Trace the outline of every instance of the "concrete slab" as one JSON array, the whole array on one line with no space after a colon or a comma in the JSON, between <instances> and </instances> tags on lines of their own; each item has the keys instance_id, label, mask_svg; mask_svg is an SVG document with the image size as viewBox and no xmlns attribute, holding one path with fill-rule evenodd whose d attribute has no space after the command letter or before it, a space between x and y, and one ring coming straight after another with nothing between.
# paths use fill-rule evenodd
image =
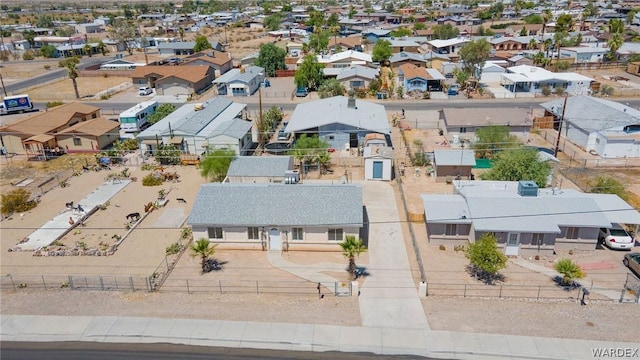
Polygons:
<instances>
[{"instance_id":1,"label":"concrete slab","mask_svg":"<svg viewBox=\"0 0 640 360\"><path fill-rule=\"evenodd\" d=\"M172 327L168 332L168 336L175 338L189 339L192 337L194 330L198 325L192 320L184 319L176 319Z\"/></svg>"},{"instance_id":2,"label":"concrete slab","mask_svg":"<svg viewBox=\"0 0 640 360\"><path fill-rule=\"evenodd\" d=\"M94 318L90 317L75 317L73 322L56 321L57 318L52 319L52 321L45 322L39 321L33 321L29 326L29 332L35 334L45 336L52 335L56 336L63 335L72 335L77 336L81 335L88 326L93 322Z\"/></svg>"},{"instance_id":3,"label":"concrete slab","mask_svg":"<svg viewBox=\"0 0 640 360\"><path fill-rule=\"evenodd\" d=\"M169 227L178 228L182 227L188 216L185 212L184 208L175 207L173 208L165 208L162 213L157 219L152 226L156 228L165 228Z\"/></svg>"},{"instance_id":4,"label":"concrete slab","mask_svg":"<svg viewBox=\"0 0 640 360\"><path fill-rule=\"evenodd\" d=\"M28 328L31 321L36 317L30 316L12 317L2 316L2 325L0 329L0 335L3 341L9 340L9 338L15 337L21 334L23 330Z\"/></svg>"},{"instance_id":5,"label":"concrete slab","mask_svg":"<svg viewBox=\"0 0 640 360\"><path fill-rule=\"evenodd\" d=\"M551 358L564 359L573 358L569 351L566 348L564 339L546 338L543 339L539 338L533 338L535 344L536 344L538 352L545 358ZM584 349L589 348L584 343L585 347L581 349L582 354L584 354Z\"/></svg>"},{"instance_id":6,"label":"concrete slab","mask_svg":"<svg viewBox=\"0 0 640 360\"><path fill-rule=\"evenodd\" d=\"M132 336L144 333L145 330L151 321L151 319L147 318L123 317L119 317L113 325L109 331L109 335L119 334L121 336Z\"/></svg>"},{"instance_id":7,"label":"concrete slab","mask_svg":"<svg viewBox=\"0 0 640 360\"><path fill-rule=\"evenodd\" d=\"M83 334L84 337L90 339L92 338L97 340L106 337L111 329L117 321L119 317L94 317L90 323L87 326Z\"/></svg>"},{"instance_id":8,"label":"concrete slab","mask_svg":"<svg viewBox=\"0 0 640 360\"><path fill-rule=\"evenodd\" d=\"M145 337L169 338L169 335L176 321L175 319L167 319L157 318L152 320L144 331L143 333Z\"/></svg>"},{"instance_id":9,"label":"concrete slab","mask_svg":"<svg viewBox=\"0 0 640 360\"><path fill-rule=\"evenodd\" d=\"M315 326L311 324L295 324L294 336L292 338L292 343L291 350L300 351L313 351L313 337L315 329Z\"/></svg>"},{"instance_id":10,"label":"concrete slab","mask_svg":"<svg viewBox=\"0 0 640 360\"><path fill-rule=\"evenodd\" d=\"M340 335L340 327L332 325L315 325L314 330L312 343L313 347L313 351L324 351L337 350L337 345L341 342Z\"/></svg>"},{"instance_id":11,"label":"concrete slab","mask_svg":"<svg viewBox=\"0 0 640 360\"><path fill-rule=\"evenodd\" d=\"M424 354L425 349L429 349L428 345L430 342L429 337L426 336L426 333L431 334L431 331L419 330L400 329L382 328L382 346L381 353L390 355L397 354Z\"/></svg>"},{"instance_id":12,"label":"concrete slab","mask_svg":"<svg viewBox=\"0 0 640 360\"><path fill-rule=\"evenodd\" d=\"M341 341L338 346L339 351L348 352L366 352L381 353L382 349L382 328L356 327L341 327L340 332L340 337Z\"/></svg>"}]
</instances>

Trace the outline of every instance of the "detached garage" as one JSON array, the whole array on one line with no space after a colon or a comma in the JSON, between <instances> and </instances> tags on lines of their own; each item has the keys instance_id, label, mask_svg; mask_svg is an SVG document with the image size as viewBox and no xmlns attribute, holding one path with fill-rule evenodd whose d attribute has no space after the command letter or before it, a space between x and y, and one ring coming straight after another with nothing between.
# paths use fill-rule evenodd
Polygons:
<instances>
[{"instance_id":1,"label":"detached garage","mask_svg":"<svg viewBox=\"0 0 640 360\"><path fill-rule=\"evenodd\" d=\"M384 180L389 181L392 179L393 157L392 148L375 146L373 147L368 147L364 148L363 152L365 172L365 180Z\"/></svg>"}]
</instances>

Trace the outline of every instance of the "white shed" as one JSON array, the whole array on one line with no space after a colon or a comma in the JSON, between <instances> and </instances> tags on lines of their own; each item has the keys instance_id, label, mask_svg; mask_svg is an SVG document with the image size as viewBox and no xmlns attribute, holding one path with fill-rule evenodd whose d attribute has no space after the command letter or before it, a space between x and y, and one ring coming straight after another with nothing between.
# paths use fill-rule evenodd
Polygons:
<instances>
[{"instance_id":1,"label":"white shed","mask_svg":"<svg viewBox=\"0 0 640 360\"><path fill-rule=\"evenodd\" d=\"M392 149L388 147L378 146L373 146L369 147L365 147L363 151L365 174L365 180L384 180L388 181L392 179L393 157Z\"/></svg>"}]
</instances>

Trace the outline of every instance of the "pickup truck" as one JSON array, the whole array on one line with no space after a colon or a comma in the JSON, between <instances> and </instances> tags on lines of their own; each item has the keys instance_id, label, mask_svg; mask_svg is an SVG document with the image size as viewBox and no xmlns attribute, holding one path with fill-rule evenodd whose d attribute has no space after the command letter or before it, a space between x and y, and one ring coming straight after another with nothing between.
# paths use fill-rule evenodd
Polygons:
<instances>
[{"instance_id":1,"label":"pickup truck","mask_svg":"<svg viewBox=\"0 0 640 360\"><path fill-rule=\"evenodd\" d=\"M298 87L296 91L296 97L306 97L308 95L308 91L306 87Z\"/></svg>"},{"instance_id":2,"label":"pickup truck","mask_svg":"<svg viewBox=\"0 0 640 360\"><path fill-rule=\"evenodd\" d=\"M455 84L453 84L448 88L447 95L458 95L459 93L459 85Z\"/></svg>"}]
</instances>

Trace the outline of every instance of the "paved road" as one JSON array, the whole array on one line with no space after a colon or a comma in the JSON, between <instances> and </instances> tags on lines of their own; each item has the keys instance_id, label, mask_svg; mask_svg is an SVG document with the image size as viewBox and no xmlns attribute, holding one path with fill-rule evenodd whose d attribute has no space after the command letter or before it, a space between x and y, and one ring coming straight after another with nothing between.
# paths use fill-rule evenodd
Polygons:
<instances>
[{"instance_id":1,"label":"paved road","mask_svg":"<svg viewBox=\"0 0 640 360\"><path fill-rule=\"evenodd\" d=\"M194 346L161 343L155 344L88 343L84 342L63 342L41 343L17 342L2 342L1 346L2 350L2 360L26 360L33 359L66 360L107 359L136 360L145 359L167 360L171 359L192 360L210 359L227 360L281 359L306 359L315 360L336 359L355 360L378 359L434 359L415 356L401 356L379 355L368 353L355 353L287 351Z\"/></svg>"}]
</instances>

